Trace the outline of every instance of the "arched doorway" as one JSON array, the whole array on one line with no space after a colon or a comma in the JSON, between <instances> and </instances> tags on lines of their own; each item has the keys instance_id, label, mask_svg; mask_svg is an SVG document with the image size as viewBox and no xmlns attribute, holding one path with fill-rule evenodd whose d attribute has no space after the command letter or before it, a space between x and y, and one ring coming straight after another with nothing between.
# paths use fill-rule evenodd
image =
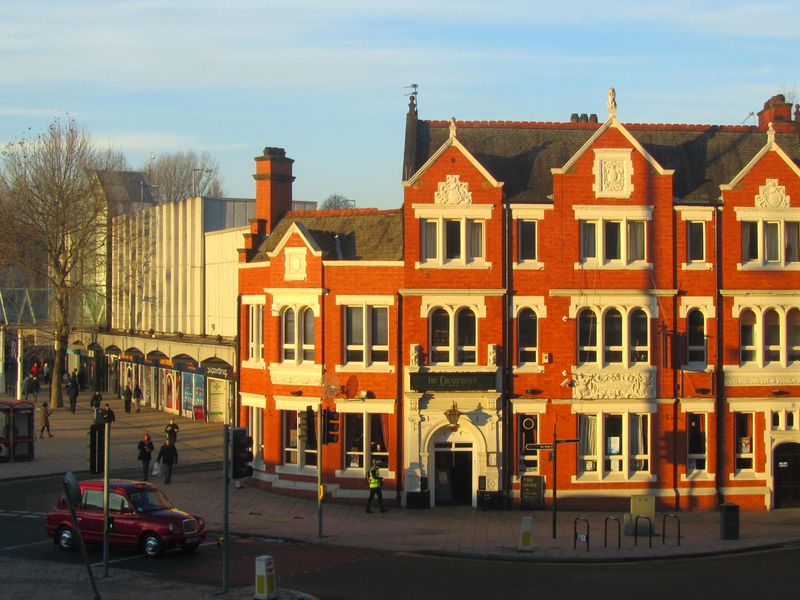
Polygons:
<instances>
[{"instance_id":1,"label":"arched doorway","mask_svg":"<svg viewBox=\"0 0 800 600\"><path fill-rule=\"evenodd\" d=\"M782 443L775 448L773 465L774 487L774 508L800 507L800 443Z\"/></svg>"},{"instance_id":2,"label":"arched doorway","mask_svg":"<svg viewBox=\"0 0 800 600\"><path fill-rule=\"evenodd\" d=\"M473 467L476 448L472 437L463 427L453 432L450 427L446 426L437 431L431 441L430 455L431 465L433 501L434 505L462 505L473 506L475 494L474 478L475 472Z\"/></svg>"}]
</instances>

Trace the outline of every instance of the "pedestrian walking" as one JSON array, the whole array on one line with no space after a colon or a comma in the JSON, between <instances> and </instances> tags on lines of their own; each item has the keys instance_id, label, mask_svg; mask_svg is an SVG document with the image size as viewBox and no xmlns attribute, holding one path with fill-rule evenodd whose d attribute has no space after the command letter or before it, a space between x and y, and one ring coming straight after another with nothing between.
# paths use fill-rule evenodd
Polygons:
<instances>
[{"instance_id":1,"label":"pedestrian walking","mask_svg":"<svg viewBox=\"0 0 800 600\"><path fill-rule=\"evenodd\" d=\"M114 412L110 407L109 403L105 403L103 410L103 419L104 423L113 423L115 420L115 416Z\"/></svg>"},{"instance_id":2,"label":"pedestrian walking","mask_svg":"<svg viewBox=\"0 0 800 600\"><path fill-rule=\"evenodd\" d=\"M102 401L102 396L99 390L96 390L90 399L90 407L95 408L100 408ZM77 394L78 386L77 382L73 382L73 388Z\"/></svg>"},{"instance_id":3,"label":"pedestrian walking","mask_svg":"<svg viewBox=\"0 0 800 600\"><path fill-rule=\"evenodd\" d=\"M49 437L54 437L50 430L50 422L49 418L52 414L52 411L50 411L46 402L43 402L39 410L42 424L39 437L41 440L46 429Z\"/></svg>"},{"instance_id":4,"label":"pedestrian walking","mask_svg":"<svg viewBox=\"0 0 800 600\"><path fill-rule=\"evenodd\" d=\"M133 396L135 407L136 412L139 413L140 411L141 403L143 396L141 388L138 382L135 385L133 392Z\"/></svg>"},{"instance_id":5,"label":"pedestrian walking","mask_svg":"<svg viewBox=\"0 0 800 600\"><path fill-rule=\"evenodd\" d=\"M132 396L132 392L130 386L130 384L126 384L125 390L123 391L124 409L126 413L131 413Z\"/></svg>"},{"instance_id":6,"label":"pedestrian walking","mask_svg":"<svg viewBox=\"0 0 800 600\"><path fill-rule=\"evenodd\" d=\"M71 382L67 386L70 408L73 415L76 411L78 395L78 387Z\"/></svg>"},{"instance_id":7,"label":"pedestrian walking","mask_svg":"<svg viewBox=\"0 0 800 600\"><path fill-rule=\"evenodd\" d=\"M48 385L50 384L50 370L49 363L45 362L43 366L43 373L44 383Z\"/></svg>"},{"instance_id":8,"label":"pedestrian walking","mask_svg":"<svg viewBox=\"0 0 800 600\"><path fill-rule=\"evenodd\" d=\"M40 373L40 369L38 363L38 361L35 361L32 366L30 372L31 376L38 379L38 377Z\"/></svg>"},{"instance_id":9,"label":"pedestrian walking","mask_svg":"<svg viewBox=\"0 0 800 600\"><path fill-rule=\"evenodd\" d=\"M138 460L142 462L143 472L143 480L147 482L149 473L149 468L152 452L155 450L149 434L145 433L142 439L138 443L137 450L138 448Z\"/></svg>"},{"instance_id":10,"label":"pedestrian walking","mask_svg":"<svg viewBox=\"0 0 800 600\"><path fill-rule=\"evenodd\" d=\"M373 457L368 476L368 481L370 490L366 510L367 513L372 513L371 504L373 497L377 496L381 514L387 512L383 505L381 485L382 486L383 479L380 475L379 468L377 464L377 460Z\"/></svg>"},{"instance_id":11,"label":"pedestrian walking","mask_svg":"<svg viewBox=\"0 0 800 600\"><path fill-rule=\"evenodd\" d=\"M157 458L157 462L161 464L164 476L164 484L171 484L172 471L173 465L177 466L178 462L178 455L176 447L169 438L166 438L164 443L160 449Z\"/></svg>"},{"instance_id":12,"label":"pedestrian walking","mask_svg":"<svg viewBox=\"0 0 800 600\"><path fill-rule=\"evenodd\" d=\"M170 418L169 422L165 428L165 433L167 438L174 445L177 440L177 435L179 428L178 424L176 424L174 418Z\"/></svg>"}]
</instances>

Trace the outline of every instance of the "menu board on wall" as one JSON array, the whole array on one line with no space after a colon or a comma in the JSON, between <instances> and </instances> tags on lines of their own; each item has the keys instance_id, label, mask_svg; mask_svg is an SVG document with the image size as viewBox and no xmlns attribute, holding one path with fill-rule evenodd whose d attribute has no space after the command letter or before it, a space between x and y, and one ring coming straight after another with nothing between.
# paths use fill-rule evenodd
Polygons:
<instances>
[{"instance_id":1,"label":"menu board on wall","mask_svg":"<svg viewBox=\"0 0 800 600\"><path fill-rule=\"evenodd\" d=\"M208 417L210 421L221 421L224 419L226 400L226 392L227 382L219 379L210 378L207 380L208 410Z\"/></svg>"}]
</instances>

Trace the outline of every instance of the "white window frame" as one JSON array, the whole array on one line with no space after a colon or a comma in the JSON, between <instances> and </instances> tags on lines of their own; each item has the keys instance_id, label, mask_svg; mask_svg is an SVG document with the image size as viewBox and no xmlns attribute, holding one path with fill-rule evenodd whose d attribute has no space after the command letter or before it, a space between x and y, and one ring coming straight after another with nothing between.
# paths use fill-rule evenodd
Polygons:
<instances>
[{"instance_id":1,"label":"white window frame","mask_svg":"<svg viewBox=\"0 0 800 600\"><path fill-rule=\"evenodd\" d=\"M459 205L417 204L413 206L415 217L419 222L420 243L419 248L419 261L415 263L415 268L473 268L486 269L491 268L491 263L487 261L487 225L491 218L493 205ZM446 258L447 241L446 222L457 222L459 226L459 254L452 258ZM430 226L435 233L435 248L430 248L426 231ZM471 256L475 243L480 246L480 256ZM481 238L473 243L472 238L477 234Z\"/></svg>"},{"instance_id":2,"label":"white window frame","mask_svg":"<svg viewBox=\"0 0 800 600\"><path fill-rule=\"evenodd\" d=\"M389 338L389 305L380 306L364 303L358 304L348 303L342 307L343 331L343 365L358 366L365 368L375 365L389 365L389 349L390 345ZM374 336L372 315L377 311L386 311L386 327L385 336L387 340L385 344L378 344L373 342ZM361 310L361 324L362 340L360 344L348 342L348 328L350 316L352 310ZM351 360L347 357L349 352L361 352L361 360ZM386 352L386 360L376 360L373 355L377 352Z\"/></svg>"},{"instance_id":3,"label":"white window frame","mask_svg":"<svg viewBox=\"0 0 800 600\"><path fill-rule=\"evenodd\" d=\"M578 444L576 476L572 480L576 482L606 480L654 481L653 468L653 451L652 414L647 411L609 409L602 411L581 413L577 413L579 437L582 436L580 422L582 417L595 418L594 453L583 453L583 444ZM631 438L631 420L644 418L647 424L646 453L635 453ZM619 417L621 421L621 433L618 441L613 443L616 453L611 453L612 439L606 435L606 420L610 417ZM646 463L646 468L638 469L634 462Z\"/></svg>"},{"instance_id":4,"label":"white window frame","mask_svg":"<svg viewBox=\"0 0 800 600\"><path fill-rule=\"evenodd\" d=\"M541 359L539 351L539 347L540 343L539 338L539 316L534 308L528 307L522 307L517 313L516 318L517 332L517 366L522 367L530 365L538 365ZM522 322L521 316L525 311L530 311L536 319L536 329L535 333L536 343L534 346L522 346L522 332L521 328ZM535 358L531 361L523 360L522 352L535 353Z\"/></svg>"},{"instance_id":5,"label":"white window frame","mask_svg":"<svg viewBox=\"0 0 800 600\"><path fill-rule=\"evenodd\" d=\"M734 317L738 319L739 335L739 366L744 368L775 369L796 368L800 367L800 346L792 345L789 330L789 318L793 311L800 310L800 306L782 306L768 305L764 306L744 305L734 310ZM772 344L768 346L766 339L766 314L772 311L778 316L778 344ZM742 341L743 315L749 311L754 315L753 334L753 345L744 345ZM767 360L767 349L779 351L779 360ZM743 354L746 350L753 353L753 360L743 360ZM794 360L790 359L793 355L799 357Z\"/></svg>"},{"instance_id":6,"label":"white window frame","mask_svg":"<svg viewBox=\"0 0 800 600\"><path fill-rule=\"evenodd\" d=\"M638 305L631 306L611 305L602 308L599 315L596 307L588 306L579 307L576 311L576 357L578 366L595 366L599 368L613 368L650 367L652 359L652 321L653 317L648 306ZM605 330L605 318L613 309L620 313L622 329L622 346L607 346L607 338ZM633 345L632 334L630 323L632 313L637 310L642 310L647 320L647 347ZM580 346L580 335L581 319L585 310L594 314L597 330L595 334L596 345ZM644 348L647 353L647 361L639 361L635 362L631 360L631 352ZM621 360L612 362L606 360L606 351L621 351ZM581 351L586 352L595 352L595 361L580 361Z\"/></svg>"},{"instance_id":7,"label":"white window frame","mask_svg":"<svg viewBox=\"0 0 800 600\"><path fill-rule=\"evenodd\" d=\"M702 412L687 412L686 420L687 476L699 474L704 474L708 472L708 413ZM702 420L703 430L703 443L705 451L701 453L690 451L690 444L691 434L690 429L691 425L690 421L694 416ZM698 466L698 461L702 461L702 468Z\"/></svg>"},{"instance_id":8,"label":"white window frame","mask_svg":"<svg viewBox=\"0 0 800 600\"><path fill-rule=\"evenodd\" d=\"M686 362L686 366L690 368L705 368L708 364L708 350L707 319L703 309L696 307L690 307L686 313L686 341L687 347ZM694 314L699 314L702 319L702 345L692 345L691 340L690 317ZM692 354L702 353L702 360L692 360Z\"/></svg>"},{"instance_id":9,"label":"white window frame","mask_svg":"<svg viewBox=\"0 0 800 600\"><path fill-rule=\"evenodd\" d=\"M264 304L250 304L248 307L248 357L245 362L249 364L264 364L264 343L263 339L264 323Z\"/></svg>"},{"instance_id":10,"label":"white window frame","mask_svg":"<svg viewBox=\"0 0 800 600\"><path fill-rule=\"evenodd\" d=\"M283 306L280 312L280 336L281 350L280 357L282 365L306 365L315 364L316 358L316 316L312 306ZM305 314L311 314L313 320L314 338L310 344L306 341L305 320ZM290 310L294 315L294 323L292 329L294 340L286 341L286 316ZM311 352L312 358L306 359L306 354ZM286 356L290 353L294 353L294 357Z\"/></svg>"},{"instance_id":11,"label":"white window frame","mask_svg":"<svg viewBox=\"0 0 800 600\"><path fill-rule=\"evenodd\" d=\"M787 247L787 227L792 225L798 229L798 237L800 237L800 208L769 208L735 207L737 221L740 221L739 235L740 245L740 260L737 264L737 270L800 270L800 253L797 248L791 251L796 260L791 260ZM756 244L754 256L751 260L745 260L744 249L744 223L754 223L756 228ZM776 229L776 256L771 258L768 254L768 244L770 237L768 230L773 227Z\"/></svg>"},{"instance_id":12,"label":"white window frame","mask_svg":"<svg viewBox=\"0 0 800 600\"><path fill-rule=\"evenodd\" d=\"M428 325L428 351L429 365L434 366L478 365L478 353L479 329L478 324L481 313L477 307L469 305L449 306L436 305L430 308L427 319ZM459 335L458 320L460 313L465 310L469 310L473 313L475 324L475 346L459 346ZM435 312L441 309L448 315L449 322L448 341L447 346L433 346L433 330L432 317ZM434 361L433 352L443 352L448 351L448 361ZM463 352L474 352L475 361L461 361L459 355Z\"/></svg>"},{"instance_id":13,"label":"white window frame","mask_svg":"<svg viewBox=\"0 0 800 600\"><path fill-rule=\"evenodd\" d=\"M733 429L734 433L734 473L747 472L752 472L755 470L754 449L755 436L754 435L755 413L750 411L733 411L734 423ZM749 424L749 436L739 436L736 425L737 418L741 415L747 416ZM749 444L749 449L744 445ZM749 466L743 466L747 464L749 460Z\"/></svg>"},{"instance_id":14,"label":"white window frame","mask_svg":"<svg viewBox=\"0 0 800 600\"><path fill-rule=\"evenodd\" d=\"M336 410L341 414L342 434L343 469L336 471L336 477L355 478L366 478L373 456L383 458L386 467L379 466L381 477L394 478L395 474L390 467L388 446L380 450L373 449L372 432L372 417L376 416L382 419L384 415L390 415L394 413L394 400L370 400L356 401L350 400L336 403ZM360 415L362 419L362 446L354 451L347 447L347 416L352 414ZM355 456L363 458L360 466L351 464L349 458ZM384 446L388 434L384 431Z\"/></svg>"},{"instance_id":15,"label":"white window frame","mask_svg":"<svg viewBox=\"0 0 800 600\"><path fill-rule=\"evenodd\" d=\"M308 446L308 435L304 439L300 433L300 427L301 419L305 419L306 415L306 409L295 410L291 409L285 409L281 411L281 433L282 455L282 465L283 469L296 469L297 471L312 470L315 472L317 467L316 458L318 455L317 448L312 448ZM289 413L294 413L296 417L297 428L296 446L291 446L286 438L289 431ZM307 427L307 431L311 431L311 427L316 427L316 420L318 416L318 411L314 410L315 423ZM287 461L287 454L294 453L295 458L295 462ZM308 460L312 455L315 459L313 462ZM314 434L316 437L316 428Z\"/></svg>"},{"instance_id":16,"label":"white window frame","mask_svg":"<svg viewBox=\"0 0 800 600\"><path fill-rule=\"evenodd\" d=\"M535 413L516 413L517 419L517 431L519 443L517 448L518 462L517 468L518 474L521 474L521 466L525 465L525 474L531 473L535 474L539 473L539 462L538 457L539 450L535 449L525 449L523 442L523 432L527 427L526 420L532 420L533 424L532 431L533 431L531 444L539 443L539 414Z\"/></svg>"},{"instance_id":17,"label":"white window frame","mask_svg":"<svg viewBox=\"0 0 800 600\"><path fill-rule=\"evenodd\" d=\"M652 264L647 260L650 253L648 241L652 216L652 207L642 206L633 206L622 209L616 206L601 206L592 205L573 207L579 235L578 261L574 265L575 270L588 269L652 269ZM629 247L630 223L643 223L643 259L629 259L631 252ZM606 255L606 226L612 223L618 224L619 232L619 258L608 259ZM590 225L594 225L594 256L590 256L587 251L593 249L584 247L583 228Z\"/></svg>"}]
</instances>

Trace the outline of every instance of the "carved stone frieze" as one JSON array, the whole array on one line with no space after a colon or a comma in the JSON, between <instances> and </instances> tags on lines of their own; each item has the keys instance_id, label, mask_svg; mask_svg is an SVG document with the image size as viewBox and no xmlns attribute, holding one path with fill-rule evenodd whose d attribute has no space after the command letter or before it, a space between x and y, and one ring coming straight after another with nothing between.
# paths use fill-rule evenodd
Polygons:
<instances>
[{"instance_id":1,"label":"carved stone frieze","mask_svg":"<svg viewBox=\"0 0 800 600\"><path fill-rule=\"evenodd\" d=\"M655 392L655 375L651 372L616 371L612 372L580 373L574 373L575 385L573 389L573 397L580 398L613 399L638 398L645 398L652 397Z\"/></svg>"},{"instance_id":2,"label":"carved stone frieze","mask_svg":"<svg viewBox=\"0 0 800 600\"><path fill-rule=\"evenodd\" d=\"M461 182L459 175L447 175L445 181L438 183L438 189L434 196L434 202L437 204L460 205L472 204L472 197L466 182Z\"/></svg>"},{"instance_id":3,"label":"carved stone frieze","mask_svg":"<svg viewBox=\"0 0 800 600\"><path fill-rule=\"evenodd\" d=\"M730 372L726 370L724 377L724 384L727 386L781 386L800 385L800 373L774 373L752 372Z\"/></svg>"}]
</instances>

